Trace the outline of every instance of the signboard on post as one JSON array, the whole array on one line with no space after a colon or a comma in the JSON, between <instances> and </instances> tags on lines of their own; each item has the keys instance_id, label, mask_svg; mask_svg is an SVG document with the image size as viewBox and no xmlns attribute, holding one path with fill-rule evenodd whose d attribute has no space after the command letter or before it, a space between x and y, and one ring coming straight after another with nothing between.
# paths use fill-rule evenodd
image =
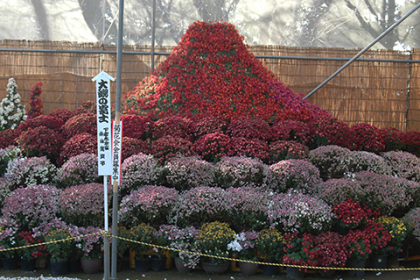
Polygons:
<instances>
[{"instance_id":1,"label":"signboard on post","mask_svg":"<svg viewBox=\"0 0 420 280\"><path fill-rule=\"evenodd\" d=\"M98 175L101 176L101 175L108 176L112 174L112 161L111 138L111 101L110 80L114 81L115 79L104 71L101 71L98 75L93 78L92 81L96 81L97 124L98 154Z\"/></svg>"},{"instance_id":2,"label":"signboard on post","mask_svg":"<svg viewBox=\"0 0 420 280\"><path fill-rule=\"evenodd\" d=\"M112 183L114 184L121 185L121 164L122 144L122 128L123 130L122 122L121 122L117 124L114 120L113 124L113 128L112 149Z\"/></svg>"}]
</instances>

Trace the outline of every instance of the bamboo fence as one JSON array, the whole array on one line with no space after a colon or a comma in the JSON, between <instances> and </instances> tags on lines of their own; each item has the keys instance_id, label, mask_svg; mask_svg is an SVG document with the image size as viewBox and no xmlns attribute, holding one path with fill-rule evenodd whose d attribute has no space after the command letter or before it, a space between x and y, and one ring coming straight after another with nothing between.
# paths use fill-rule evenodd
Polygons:
<instances>
[{"instance_id":1,"label":"bamboo fence","mask_svg":"<svg viewBox=\"0 0 420 280\"><path fill-rule=\"evenodd\" d=\"M416 49L408 53L403 53L387 50L366 52L361 58L368 58L370 61L356 61L314 94L308 100L350 125L360 122L367 122L380 128L392 126L402 130L420 130L420 64L416 63L383 61L383 59L420 60L420 50ZM116 54L84 52L86 51L107 50L116 51L116 46L109 46L98 43L81 44L65 42L29 41L6 40L0 42L0 87L5 89L9 78L15 78L24 104L28 105L30 90L37 81L43 82L41 99L44 103L44 114L63 108L73 110L86 101L95 99L95 84L90 80L102 70L116 78ZM359 50L268 46L251 46L250 51L255 55L283 56L280 58L263 58L266 67L295 92L305 95L322 82L343 65L347 61L314 59L311 57L330 58L352 58ZM150 73L151 58L150 54L124 54L122 66L122 93L127 92ZM124 46L124 51L143 51L150 52L150 46ZM167 58L163 55L155 55L155 67ZM154 52L170 52L173 47L157 47ZM115 100L115 83L111 83L112 100ZM56 50L52 52L28 51L39 49ZM6 90L0 90L0 99L6 96ZM61 50L76 50L77 52L68 53ZM14 50L8 51L7 47Z\"/></svg>"}]
</instances>

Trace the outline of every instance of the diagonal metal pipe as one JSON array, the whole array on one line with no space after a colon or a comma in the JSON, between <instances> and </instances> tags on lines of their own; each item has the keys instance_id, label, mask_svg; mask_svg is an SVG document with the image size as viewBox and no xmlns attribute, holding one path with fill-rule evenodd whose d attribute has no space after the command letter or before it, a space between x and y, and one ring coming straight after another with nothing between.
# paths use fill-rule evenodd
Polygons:
<instances>
[{"instance_id":1,"label":"diagonal metal pipe","mask_svg":"<svg viewBox=\"0 0 420 280\"><path fill-rule=\"evenodd\" d=\"M303 98L305 99L312 95L332 79L353 62L365 52L385 36L397 26L407 18L413 13L420 7L420 3L419 3L411 10L399 20L392 25L368 45L364 48L346 63L340 68L330 76L314 89Z\"/></svg>"}]
</instances>

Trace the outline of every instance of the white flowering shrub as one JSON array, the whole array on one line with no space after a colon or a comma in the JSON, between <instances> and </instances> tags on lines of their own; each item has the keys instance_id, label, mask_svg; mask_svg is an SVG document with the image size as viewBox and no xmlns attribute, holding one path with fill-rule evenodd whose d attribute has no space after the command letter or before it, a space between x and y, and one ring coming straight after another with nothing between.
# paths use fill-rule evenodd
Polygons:
<instances>
[{"instance_id":1,"label":"white flowering shrub","mask_svg":"<svg viewBox=\"0 0 420 280\"><path fill-rule=\"evenodd\" d=\"M15 82L14 78L10 78L6 90L8 93L5 98L1 101L0 112L0 130L15 129L21 122L25 121L27 117L25 109L25 106L21 104L21 96L16 92L17 86L16 82Z\"/></svg>"},{"instance_id":2,"label":"white flowering shrub","mask_svg":"<svg viewBox=\"0 0 420 280\"><path fill-rule=\"evenodd\" d=\"M8 163L12 160L20 155L21 155L21 149L18 147L12 146L8 146L8 147L4 149L0 149L0 176L3 176L5 173L7 169Z\"/></svg>"}]
</instances>

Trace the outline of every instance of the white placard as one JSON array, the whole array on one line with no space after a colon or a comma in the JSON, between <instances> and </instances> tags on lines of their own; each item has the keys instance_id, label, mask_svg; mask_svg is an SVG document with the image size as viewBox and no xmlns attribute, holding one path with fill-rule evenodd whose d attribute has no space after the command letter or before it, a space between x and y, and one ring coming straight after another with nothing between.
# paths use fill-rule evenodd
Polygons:
<instances>
[{"instance_id":1,"label":"white placard","mask_svg":"<svg viewBox=\"0 0 420 280\"><path fill-rule=\"evenodd\" d=\"M122 128L123 130L122 122L119 123L121 124L115 124L115 120L113 123L113 128L112 149L112 182L114 185L114 182L118 182L118 185L121 185L121 164L122 142Z\"/></svg>"},{"instance_id":2,"label":"white placard","mask_svg":"<svg viewBox=\"0 0 420 280\"><path fill-rule=\"evenodd\" d=\"M93 78L92 81L96 81L96 86L97 120L97 131L98 153L98 175L104 175L104 176L112 174L112 161L111 138L111 99L110 80L114 81L115 79L104 71L101 71L98 75Z\"/></svg>"}]
</instances>

